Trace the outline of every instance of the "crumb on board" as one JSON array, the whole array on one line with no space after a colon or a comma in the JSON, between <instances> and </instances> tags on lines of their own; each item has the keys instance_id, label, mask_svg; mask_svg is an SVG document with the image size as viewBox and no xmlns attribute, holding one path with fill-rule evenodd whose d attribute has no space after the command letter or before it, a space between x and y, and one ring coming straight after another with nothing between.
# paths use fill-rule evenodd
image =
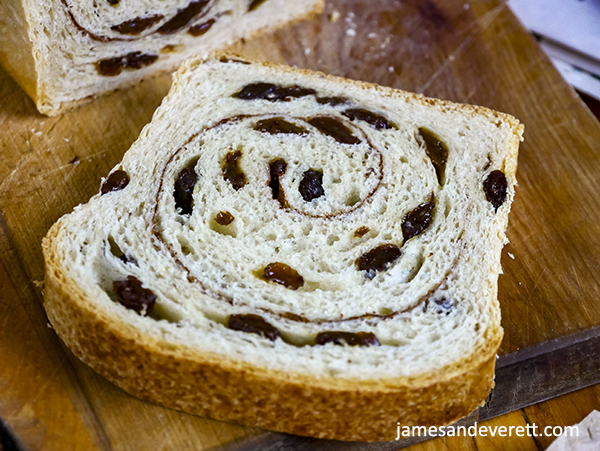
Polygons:
<instances>
[{"instance_id":1,"label":"crumb on board","mask_svg":"<svg viewBox=\"0 0 600 451\"><path fill-rule=\"evenodd\" d=\"M340 13L338 10L334 10L329 16L329 17L330 22L336 22L339 18L341 14Z\"/></svg>"},{"instance_id":2,"label":"crumb on board","mask_svg":"<svg viewBox=\"0 0 600 451\"><path fill-rule=\"evenodd\" d=\"M508 252L508 256L512 259L513 259L514 261L515 257L512 253Z\"/></svg>"},{"instance_id":3,"label":"crumb on board","mask_svg":"<svg viewBox=\"0 0 600 451\"><path fill-rule=\"evenodd\" d=\"M349 36L356 36L356 30L355 30L352 28L348 28L346 31L346 35Z\"/></svg>"}]
</instances>

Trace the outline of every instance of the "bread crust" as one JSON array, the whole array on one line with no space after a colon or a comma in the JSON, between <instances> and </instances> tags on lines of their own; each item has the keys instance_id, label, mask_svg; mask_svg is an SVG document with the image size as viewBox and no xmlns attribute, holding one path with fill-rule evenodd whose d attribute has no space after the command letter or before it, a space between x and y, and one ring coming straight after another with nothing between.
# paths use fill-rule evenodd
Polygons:
<instances>
[{"instance_id":1,"label":"bread crust","mask_svg":"<svg viewBox=\"0 0 600 451\"><path fill-rule=\"evenodd\" d=\"M218 355L159 341L94 307L74 281L69 279L57 255L55 238L61 225L60 221L51 228L43 243L46 271L44 295L47 314L57 333L76 356L106 378L131 394L147 401L190 413L286 433L338 440L373 442L394 440L398 421L403 425L436 426L449 424L470 413L482 403L492 387L496 353L503 335L502 328L488 330L485 348L440 371L411 378L360 380L321 377L315 378L295 373L286 373L263 369L244 362L230 360Z\"/></svg>"}]
</instances>

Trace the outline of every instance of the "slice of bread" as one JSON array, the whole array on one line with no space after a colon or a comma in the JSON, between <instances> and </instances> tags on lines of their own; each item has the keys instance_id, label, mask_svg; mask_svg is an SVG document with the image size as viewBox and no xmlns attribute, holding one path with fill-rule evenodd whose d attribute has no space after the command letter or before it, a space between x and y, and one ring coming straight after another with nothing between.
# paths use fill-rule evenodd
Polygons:
<instances>
[{"instance_id":1,"label":"slice of bread","mask_svg":"<svg viewBox=\"0 0 600 451\"><path fill-rule=\"evenodd\" d=\"M36 103L38 109L42 114L55 115L67 109L89 101L95 96L134 84L151 75L175 70L182 61L193 55L206 55L218 49L223 49L240 39L250 37L261 31L271 31L287 23L322 11L324 0L190 0L47 0L42 2L31 0L1 0L0 5L0 63Z\"/></svg>"},{"instance_id":2,"label":"slice of bread","mask_svg":"<svg viewBox=\"0 0 600 451\"><path fill-rule=\"evenodd\" d=\"M454 104L388 88L219 54L209 59L187 61L175 75L173 88L121 162L102 183L100 193L54 224L43 243L46 266L45 307L54 329L79 358L125 390L146 400L201 415L294 434L349 440L371 441L395 439L396 425L439 425L451 423L482 404L492 386L496 353L502 337L497 289L501 253L516 181L517 154L523 128L515 118L485 108Z\"/></svg>"}]
</instances>

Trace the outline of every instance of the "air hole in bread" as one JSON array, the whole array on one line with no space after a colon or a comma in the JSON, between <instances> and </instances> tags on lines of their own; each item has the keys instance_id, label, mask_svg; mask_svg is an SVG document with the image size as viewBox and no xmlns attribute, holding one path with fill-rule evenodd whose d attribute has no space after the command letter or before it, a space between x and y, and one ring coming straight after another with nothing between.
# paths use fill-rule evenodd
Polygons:
<instances>
[{"instance_id":1,"label":"air hole in bread","mask_svg":"<svg viewBox=\"0 0 600 451\"><path fill-rule=\"evenodd\" d=\"M192 251L192 247L188 241L180 237L177 238L181 248L181 252L185 255L189 255Z\"/></svg>"},{"instance_id":2,"label":"air hole in bread","mask_svg":"<svg viewBox=\"0 0 600 451\"><path fill-rule=\"evenodd\" d=\"M222 235L230 236L236 239L237 235L237 230L234 219L226 224L219 224L219 214L223 212L219 212L219 213L212 215L211 220L210 218L209 225L210 229Z\"/></svg>"},{"instance_id":3,"label":"air hole in bread","mask_svg":"<svg viewBox=\"0 0 600 451\"><path fill-rule=\"evenodd\" d=\"M352 190L349 194L345 202L346 207L347 206L353 206L360 202L360 195L356 190Z\"/></svg>"},{"instance_id":4,"label":"air hole in bread","mask_svg":"<svg viewBox=\"0 0 600 451\"><path fill-rule=\"evenodd\" d=\"M151 312L149 316L151 318L158 321L162 320L166 321L170 323L178 323L183 320L183 316L179 313L171 309L168 309L164 306L159 303L155 303L154 307Z\"/></svg>"},{"instance_id":5,"label":"air hole in bread","mask_svg":"<svg viewBox=\"0 0 600 451\"><path fill-rule=\"evenodd\" d=\"M327 237L327 244L330 246L334 244L336 242L340 240L341 239L337 236L335 235L331 235Z\"/></svg>"},{"instance_id":6,"label":"air hole in bread","mask_svg":"<svg viewBox=\"0 0 600 451\"><path fill-rule=\"evenodd\" d=\"M390 315L395 312L393 310L388 308L383 307L378 310L378 314L383 316Z\"/></svg>"},{"instance_id":7,"label":"air hole in bread","mask_svg":"<svg viewBox=\"0 0 600 451\"><path fill-rule=\"evenodd\" d=\"M416 277L423 266L425 262L425 256L421 253L419 253L416 257L413 264L410 268L405 280L404 283L408 283L410 282Z\"/></svg>"},{"instance_id":8,"label":"air hole in bread","mask_svg":"<svg viewBox=\"0 0 600 451\"><path fill-rule=\"evenodd\" d=\"M112 236L109 236L107 240L109 247L110 253L125 263L135 263L135 260L132 258L127 256L121 249Z\"/></svg>"}]
</instances>

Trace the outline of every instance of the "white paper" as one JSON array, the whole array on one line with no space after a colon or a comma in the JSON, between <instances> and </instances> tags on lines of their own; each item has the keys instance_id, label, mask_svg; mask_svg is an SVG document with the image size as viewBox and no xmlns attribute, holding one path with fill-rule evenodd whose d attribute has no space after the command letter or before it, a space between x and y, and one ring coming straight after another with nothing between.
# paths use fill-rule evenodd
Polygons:
<instances>
[{"instance_id":1,"label":"white paper","mask_svg":"<svg viewBox=\"0 0 600 451\"><path fill-rule=\"evenodd\" d=\"M540 35L559 43L596 60L600 61L600 0L509 0L508 4L528 29Z\"/></svg>"},{"instance_id":2,"label":"white paper","mask_svg":"<svg viewBox=\"0 0 600 451\"><path fill-rule=\"evenodd\" d=\"M578 436L573 436L563 435L555 439L553 443L548 447L546 451L596 451L600 450L600 412L593 410L581 423L577 424L579 433Z\"/></svg>"}]
</instances>

